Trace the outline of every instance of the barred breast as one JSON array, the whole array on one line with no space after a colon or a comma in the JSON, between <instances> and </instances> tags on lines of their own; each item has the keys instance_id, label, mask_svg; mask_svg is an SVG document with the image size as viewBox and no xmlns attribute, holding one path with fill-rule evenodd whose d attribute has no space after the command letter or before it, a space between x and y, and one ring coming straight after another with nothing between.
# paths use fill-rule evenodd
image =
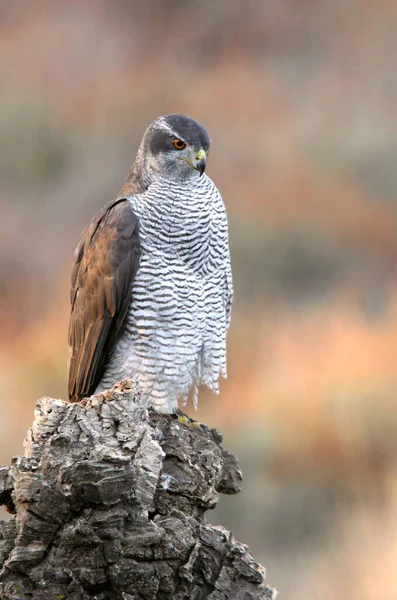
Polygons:
<instances>
[{"instance_id":1,"label":"barred breast","mask_svg":"<svg viewBox=\"0 0 397 600\"><path fill-rule=\"evenodd\" d=\"M226 376L226 333L229 321L232 288L226 211L221 196L210 178L204 175L189 181L188 185L175 184L167 180L159 179L143 193L130 198L131 208L140 220L141 259L139 269L132 287L131 303L124 333L113 350L97 392L108 388L127 374L136 379L149 404L159 411L174 412L179 398L186 402L189 391L193 387L193 400L197 407L199 383L203 383L217 393L219 374Z\"/></svg>"}]
</instances>

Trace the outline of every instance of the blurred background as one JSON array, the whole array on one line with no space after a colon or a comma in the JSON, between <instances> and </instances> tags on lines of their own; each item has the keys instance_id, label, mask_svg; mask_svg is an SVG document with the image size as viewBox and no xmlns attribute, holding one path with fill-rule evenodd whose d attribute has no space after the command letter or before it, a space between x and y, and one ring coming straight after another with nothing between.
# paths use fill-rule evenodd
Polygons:
<instances>
[{"instance_id":1,"label":"blurred background","mask_svg":"<svg viewBox=\"0 0 397 600\"><path fill-rule=\"evenodd\" d=\"M0 0L0 464L22 451L22 440L31 422L36 399L43 395L66 398L66 349L70 263L78 236L96 210L118 193L146 126L158 115L177 111L194 117L206 126L213 140L208 172L220 189L228 209L236 294L229 340L229 379L222 382L220 398L202 391L197 419L223 430L225 447L239 456L245 479L243 493L222 500L210 519L229 528L267 568L269 583L279 589L282 600L327 599L372 600L397 598L397 418L395 390L397 382L397 49L396 32L397 4L392 0L199 0L112 0L37 0L32 4Z\"/></svg>"}]
</instances>

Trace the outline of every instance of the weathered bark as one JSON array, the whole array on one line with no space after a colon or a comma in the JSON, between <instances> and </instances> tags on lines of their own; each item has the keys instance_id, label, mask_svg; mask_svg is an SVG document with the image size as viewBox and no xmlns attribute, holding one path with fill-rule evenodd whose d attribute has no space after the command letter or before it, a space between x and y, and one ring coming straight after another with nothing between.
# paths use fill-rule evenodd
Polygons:
<instances>
[{"instance_id":1,"label":"weathered bark","mask_svg":"<svg viewBox=\"0 0 397 600\"><path fill-rule=\"evenodd\" d=\"M25 441L25 456L13 459L11 466L0 470L0 500L15 516L9 521L0 521L0 599L68 600L128 600L171 599L250 600L275 598L275 591L265 585L265 571L251 556L247 546L235 541L231 533L221 527L214 527L204 520L203 513L216 505L219 493L234 494L241 489L241 474L236 459L220 447L221 436L217 431L183 424L171 416L154 414L135 402L131 382L125 381L111 391L77 405L45 397L37 402L34 421Z\"/></svg>"}]
</instances>

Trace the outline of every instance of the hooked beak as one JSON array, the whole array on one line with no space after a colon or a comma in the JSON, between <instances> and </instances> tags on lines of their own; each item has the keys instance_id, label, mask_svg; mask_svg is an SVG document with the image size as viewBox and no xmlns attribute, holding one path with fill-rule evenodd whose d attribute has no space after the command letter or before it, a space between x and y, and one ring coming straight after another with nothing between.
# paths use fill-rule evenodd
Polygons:
<instances>
[{"instance_id":1,"label":"hooked beak","mask_svg":"<svg viewBox=\"0 0 397 600\"><path fill-rule=\"evenodd\" d=\"M192 161L192 164L197 171L199 171L200 175L201 176L202 176L205 170L206 166L206 160L207 156L205 151L204 149L200 149L198 153L196 155L194 161Z\"/></svg>"}]
</instances>

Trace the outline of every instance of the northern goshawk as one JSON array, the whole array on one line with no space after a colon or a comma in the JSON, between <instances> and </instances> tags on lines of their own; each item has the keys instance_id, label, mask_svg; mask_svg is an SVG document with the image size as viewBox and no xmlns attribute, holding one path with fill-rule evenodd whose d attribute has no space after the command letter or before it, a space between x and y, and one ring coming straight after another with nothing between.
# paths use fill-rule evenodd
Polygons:
<instances>
[{"instance_id":1,"label":"northern goshawk","mask_svg":"<svg viewBox=\"0 0 397 600\"><path fill-rule=\"evenodd\" d=\"M232 282L226 210L220 194L211 179L204 173L210 141L206 130L194 119L181 115L167 115L156 119L146 130L135 160L119 197L109 203L99 211L82 234L75 251L72 275L69 339L70 352L68 391L72 401L109 389L123 378L130 377L135 380L148 405L160 412L176 412L179 398L185 402L192 388L195 407L198 399L198 385L202 383L218 393L219 374L226 376L226 334L229 324L232 299Z\"/></svg>"}]
</instances>

